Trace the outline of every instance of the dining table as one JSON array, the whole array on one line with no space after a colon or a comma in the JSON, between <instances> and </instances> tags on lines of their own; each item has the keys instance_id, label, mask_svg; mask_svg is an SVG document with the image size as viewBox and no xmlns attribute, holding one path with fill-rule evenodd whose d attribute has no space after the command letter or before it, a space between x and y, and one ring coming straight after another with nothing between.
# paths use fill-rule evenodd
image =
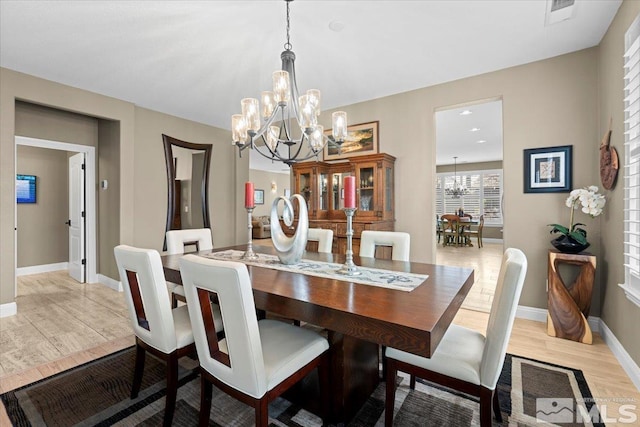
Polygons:
<instances>
[{"instance_id":1,"label":"dining table","mask_svg":"<svg viewBox=\"0 0 640 427\"><path fill-rule=\"evenodd\" d=\"M417 286L409 291L361 283L354 276L322 277L301 272L275 269L249 263L247 266L251 279L256 309L285 318L298 320L325 330L330 345L332 401L332 422L346 422L354 416L379 384L379 346L392 347L429 358L434 353L474 282L474 270L465 268L416 262L404 262L354 256L353 261L362 269L384 270L389 278L403 274L418 276ZM182 283L178 264L182 254L162 256L165 277L169 282ZM305 262L344 264L346 255L311 252L304 252L301 259ZM207 258L226 251L245 251L246 244L194 253ZM252 246L257 254L276 255L274 247ZM309 380L305 387L317 393L317 386ZM310 399L310 409L314 411L313 399Z\"/></svg>"}]
</instances>

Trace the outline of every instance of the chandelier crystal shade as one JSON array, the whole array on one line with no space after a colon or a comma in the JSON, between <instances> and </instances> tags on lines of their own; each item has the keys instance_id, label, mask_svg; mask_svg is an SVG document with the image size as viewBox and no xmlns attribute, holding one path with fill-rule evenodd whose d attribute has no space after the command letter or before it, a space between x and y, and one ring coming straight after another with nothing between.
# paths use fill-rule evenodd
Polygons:
<instances>
[{"instance_id":1,"label":"chandelier crystal shade","mask_svg":"<svg viewBox=\"0 0 640 427\"><path fill-rule=\"evenodd\" d=\"M231 121L232 143L239 148L240 157L243 150L247 148L255 149L262 156L273 161L280 161L290 166L296 163L319 155L329 140L322 126L318 124L318 117L321 112L321 92L317 89L309 89L301 96L298 91L294 67L295 57L290 40L290 16L289 3L294 0L285 0L287 21L285 51L281 53L282 69L273 73L273 90L262 92L260 101L256 98L246 98L241 100L241 114L234 114ZM347 114L342 111L337 111L332 114L332 141L340 147L347 135Z\"/></svg>"},{"instance_id":2,"label":"chandelier crystal shade","mask_svg":"<svg viewBox=\"0 0 640 427\"><path fill-rule=\"evenodd\" d=\"M458 184L457 173L457 156L454 156L454 181L453 186L445 189L445 194L455 199L460 198L468 194L468 190L461 184L463 183Z\"/></svg>"}]
</instances>

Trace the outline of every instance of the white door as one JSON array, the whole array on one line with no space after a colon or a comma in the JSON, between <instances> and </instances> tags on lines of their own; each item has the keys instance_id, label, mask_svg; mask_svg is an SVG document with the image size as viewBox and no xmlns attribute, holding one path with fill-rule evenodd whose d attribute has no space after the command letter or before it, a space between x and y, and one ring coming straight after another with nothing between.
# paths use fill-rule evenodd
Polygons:
<instances>
[{"instance_id":1,"label":"white door","mask_svg":"<svg viewBox=\"0 0 640 427\"><path fill-rule=\"evenodd\" d=\"M85 153L78 153L69 158L69 220L67 224L69 225L69 273L72 278L81 283L85 283L85 184Z\"/></svg>"}]
</instances>

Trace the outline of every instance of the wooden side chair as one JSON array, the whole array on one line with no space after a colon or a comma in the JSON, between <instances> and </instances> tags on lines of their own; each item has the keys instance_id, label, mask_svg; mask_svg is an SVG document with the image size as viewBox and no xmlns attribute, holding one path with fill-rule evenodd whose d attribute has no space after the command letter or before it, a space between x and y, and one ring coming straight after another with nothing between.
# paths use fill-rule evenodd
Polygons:
<instances>
[{"instance_id":1,"label":"wooden side chair","mask_svg":"<svg viewBox=\"0 0 640 427\"><path fill-rule=\"evenodd\" d=\"M450 214L444 214L441 216L441 220L443 223L443 246L452 245L458 246L460 242L460 218L458 215Z\"/></svg>"},{"instance_id":2,"label":"wooden side chair","mask_svg":"<svg viewBox=\"0 0 640 427\"><path fill-rule=\"evenodd\" d=\"M403 232L380 231L366 230L361 233L359 256L364 257L368 257L375 258L376 246L388 246L392 248L391 259L395 261L403 261L408 262L410 257L410 234Z\"/></svg>"},{"instance_id":3,"label":"wooden side chair","mask_svg":"<svg viewBox=\"0 0 640 427\"><path fill-rule=\"evenodd\" d=\"M527 269L527 260L523 252L518 249L509 248L504 253L496 289L487 327L486 337L478 332L452 324L447 330L431 358L427 358L388 347L386 353L387 362L386 379L385 426L390 427L393 422L397 370L411 374L410 388L414 388L416 376L480 398L480 422L482 427L491 427L491 402L497 418L501 422L501 416L496 385L503 366L507 347Z\"/></svg>"},{"instance_id":4,"label":"wooden side chair","mask_svg":"<svg viewBox=\"0 0 640 427\"><path fill-rule=\"evenodd\" d=\"M317 252L326 253L332 253L333 235L333 231L329 229L313 228L309 228L308 233L308 241L318 242L318 247Z\"/></svg>"},{"instance_id":5,"label":"wooden side chair","mask_svg":"<svg viewBox=\"0 0 640 427\"><path fill-rule=\"evenodd\" d=\"M266 427L268 423L268 403L281 394L317 367L321 385L323 415L329 412L329 345L326 339L312 331L274 320L257 320L251 283L247 268L244 264L227 261L214 260L187 254L179 261L200 364L201 378L201 396L199 426L209 426L212 395L212 385L239 400L255 408L255 424L259 427ZM211 333L217 326L217 321L212 313L209 302L212 297L217 298L221 308L226 338L221 340Z\"/></svg>"},{"instance_id":6,"label":"wooden side chair","mask_svg":"<svg viewBox=\"0 0 640 427\"><path fill-rule=\"evenodd\" d=\"M483 247L482 236L484 224L484 217L482 214L479 219L479 221L477 229L473 229L466 231L466 233L469 237L476 236L477 238L477 244L478 248L479 248Z\"/></svg>"},{"instance_id":7,"label":"wooden side chair","mask_svg":"<svg viewBox=\"0 0 640 427\"><path fill-rule=\"evenodd\" d=\"M167 362L167 387L164 418L164 426L170 426L173 418L177 393L178 371L178 359L195 351L194 339L186 305L172 309L170 300L166 288L164 273L159 253L154 250L142 249L122 245L115 247L114 252L120 276L123 285L132 327L136 337L136 358L131 395L132 400L137 397L141 387L146 351Z\"/></svg>"},{"instance_id":8,"label":"wooden side chair","mask_svg":"<svg viewBox=\"0 0 640 427\"><path fill-rule=\"evenodd\" d=\"M196 251L207 250L213 249L212 234L209 228L195 229L171 230L166 232L167 254L180 254L185 253L185 248L191 246L195 246ZM171 282L166 282L172 297L172 306L177 307L178 301L187 302L184 294L184 290L182 286Z\"/></svg>"}]
</instances>

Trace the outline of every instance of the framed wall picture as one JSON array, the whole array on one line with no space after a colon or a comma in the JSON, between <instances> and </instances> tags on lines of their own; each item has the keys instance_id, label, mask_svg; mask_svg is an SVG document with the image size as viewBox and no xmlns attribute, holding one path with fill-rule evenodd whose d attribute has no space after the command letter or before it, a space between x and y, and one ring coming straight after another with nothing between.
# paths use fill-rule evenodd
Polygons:
<instances>
[{"instance_id":1,"label":"framed wall picture","mask_svg":"<svg viewBox=\"0 0 640 427\"><path fill-rule=\"evenodd\" d=\"M264 203L264 190L260 189L255 189L254 192L254 203L257 205L263 205Z\"/></svg>"},{"instance_id":2,"label":"framed wall picture","mask_svg":"<svg viewBox=\"0 0 640 427\"><path fill-rule=\"evenodd\" d=\"M333 140L331 129L324 131L325 135L329 136L329 141L324 148L324 160L332 160L343 159L351 157L379 153L379 142L378 137L379 121L371 122L348 126L347 130L348 132L347 137L340 148Z\"/></svg>"},{"instance_id":3,"label":"framed wall picture","mask_svg":"<svg viewBox=\"0 0 640 427\"><path fill-rule=\"evenodd\" d=\"M572 146L565 146L549 147L524 150L524 193L567 192L571 191L572 185Z\"/></svg>"}]
</instances>

